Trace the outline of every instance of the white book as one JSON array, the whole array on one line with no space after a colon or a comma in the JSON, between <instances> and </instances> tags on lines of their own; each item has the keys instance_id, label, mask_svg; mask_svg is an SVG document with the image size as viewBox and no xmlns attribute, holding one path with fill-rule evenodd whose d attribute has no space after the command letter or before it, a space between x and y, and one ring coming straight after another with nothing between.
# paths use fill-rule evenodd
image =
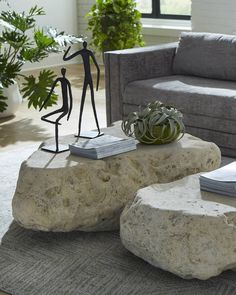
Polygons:
<instances>
[{"instance_id":1,"label":"white book","mask_svg":"<svg viewBox=\"0 0 236 295\"><path fill-rule=\"evenodd\" d=\"M70 151L72 154L93 159L99 159L118 154L130 151L136 149L136 140L133 138L121 138L109 135L102 135L104 136L97 137L92 139L82 140L69 145Z\"/></svg>"},{"instance_id":2,"label":"white book","mask_svg":"<svg viewBox=\"0 0 236 295\"><path fill-rule=\"evenodd\" d=\"M236 161L233 162L227 165L213 171L201 174L199 179L200 181L200 188L203 190L214 192L220 194L236 197Z\"/></svg>"},{"instance_id":3,"label":"white book","mask_svg":"<svg viewBox=\"0 0 236 295\"><path fill-rule=\"evenodd\" d=\"M214 180L212 181L227 182L236 182L236 161L210 172L205 173L201 174L201 177L207 179Z\"/></svg>"}]
</instances>

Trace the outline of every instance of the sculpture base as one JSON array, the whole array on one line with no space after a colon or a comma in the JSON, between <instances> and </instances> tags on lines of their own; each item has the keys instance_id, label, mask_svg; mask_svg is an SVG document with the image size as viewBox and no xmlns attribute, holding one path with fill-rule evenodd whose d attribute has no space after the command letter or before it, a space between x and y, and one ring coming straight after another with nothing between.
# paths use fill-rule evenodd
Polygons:
<instances>
[{"instance_id":1,"label":"sculpture base","mask_svg":"<svg viewBox=\"0 0 236 295\"><path fill-rule=\"evenodd\" d=\"M58 150L56 150L56 146L54 145L43 146L41 149L42 150L54 153L59 153L64 152L69 150L69 146L67 145L63 145L59 144L58 146Z\"/></svg>"},{"instance_id":2,"label":"sculpture base","mask_svg":"<svg viewBox=\"0 0 236 295\"><path fill-rule=\"evenodd\" d=\"M104 133L102 132L98 133L98 131L83 131L85 132L81 132L79 136L77 135L74 136L80 138L85 138L90 139L98 137L104 135Z\"/></svg>"}]
</instances>

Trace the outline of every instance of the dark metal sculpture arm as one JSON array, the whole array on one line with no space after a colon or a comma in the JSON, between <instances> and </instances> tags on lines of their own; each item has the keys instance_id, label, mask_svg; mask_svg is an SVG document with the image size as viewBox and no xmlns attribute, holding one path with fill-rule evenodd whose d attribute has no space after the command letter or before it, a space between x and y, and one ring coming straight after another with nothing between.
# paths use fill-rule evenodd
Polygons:
<instances>
[{"instance_id":1,"label":"dark metal sculpture arm","mask_svg":"<svg viewBox=\"0 0 236 295\"><path fill-rule=\"evenodd\" d=\"M40 108L39 111L41 111L46 104L50 98L53 92L55 87L59 80L58 78L53 82L50 92L49 91L48 95L44 102Z\"/></svg>"},{"instance_id":2,"label":"dark metal sculpture arm","mask_svg":"<svg viewBox=\"0 0 236 295\"><path fill-rule=\"evenodd\" d=\"M80 51L78 51L69 56L66 55L69 53L69 52L71 48L71 47L70 45L64 54L63 59L65 61L67 61L71 59L80 54Z\"/></svg>"}]
</instances>

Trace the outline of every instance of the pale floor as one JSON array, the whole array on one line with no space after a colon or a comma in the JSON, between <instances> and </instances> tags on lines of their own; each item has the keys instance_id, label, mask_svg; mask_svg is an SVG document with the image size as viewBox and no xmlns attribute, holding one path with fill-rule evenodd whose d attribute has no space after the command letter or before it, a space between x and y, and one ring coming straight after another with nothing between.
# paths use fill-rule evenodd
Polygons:
<instances>
[{"instance_id":1,"label":"pale floor","mask_svg":"<svg viewBox=\"0 0 236 295\"><path fill-rule=\"evenodd\" d=\"M40 120L42 114L46 114L54 109L60 108L60 99L57 106L40 112L37 110L27 108L27 101L24 101L14 117L4 118L0 119L0 151L5 151L16 150L20 147L35 144L39 144L46 139L54 136L54 125ZM83 84L83 69L81 65L71 65L67 66L67 78L71 81L74 104L70 120L69 121L61 120L62 124L59 128L59 137L64 135L77 133L80 101ZM95 93L95 100L99 123L100 127L106 127L105 100L104 77L104 69L101 67L101 75L99 91ZM96 127L92 110L90 98L90 92L88 88L85 104L85 106L82 123L82 130L88 130L95 129ZM55 72L60 76L60 67L54 68ZM61 95L60 87L57 88L57 93ZM7 293L0 291L0 295L6 295ZM94 84L96 84L96 76L94 76ZM35 70L33 74L38 73Z\"/></svg>"}]
</instances>

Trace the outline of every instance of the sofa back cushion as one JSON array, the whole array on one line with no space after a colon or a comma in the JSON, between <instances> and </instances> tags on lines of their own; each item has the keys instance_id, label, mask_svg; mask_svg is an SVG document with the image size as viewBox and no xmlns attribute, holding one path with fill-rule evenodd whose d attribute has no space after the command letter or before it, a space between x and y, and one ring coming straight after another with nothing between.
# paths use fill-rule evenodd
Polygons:
<instances>
[{"instance_id":1,"label":"sofa back cushion","mask_svg":"<svg viewBox=\"0 0 236 295\"><path fill-rule=\"evenodd\" d=\"M173 64L173 70L174 74L191 75L202 77L236 81L236 36L210 33L187 33L185 32L181 34Z\"/></svg>"}]
</instances>

